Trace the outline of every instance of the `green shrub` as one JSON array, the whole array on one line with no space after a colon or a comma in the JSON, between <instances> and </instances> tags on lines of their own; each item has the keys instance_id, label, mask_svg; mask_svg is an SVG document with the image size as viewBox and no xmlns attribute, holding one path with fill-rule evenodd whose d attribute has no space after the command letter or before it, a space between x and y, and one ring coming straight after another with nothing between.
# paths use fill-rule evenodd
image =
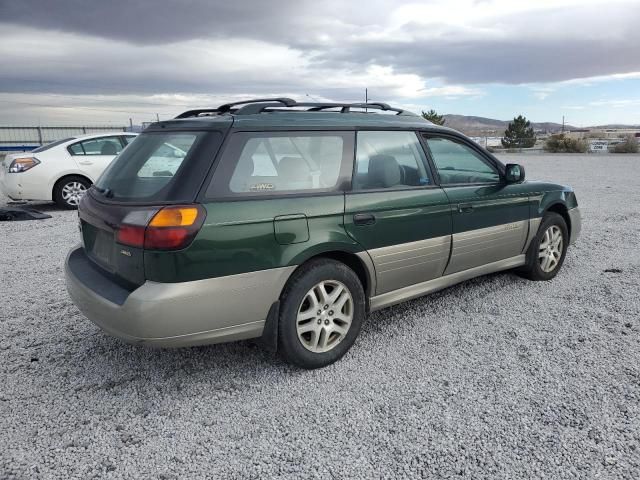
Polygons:
<instances>
[{"instance_id":1,"label":"green shrub","mask_svg":"<svg viewBox=\"0 0 640 480\"><path fill-rule=\"evenodd\" d=\"M544 146L545 150L552 153L585 153L588 148L587 142L580 139L574 139L567 137L563 134L556 134L548 138Z\"/></svg>"},{"instance_id":2,"label":"green shrub","mask_svg":"<svg viewBox=\"0 0 640 480\"><path fill-rule=\"evenodd\" d=\"M635 137L631 136L627 136L625 141L616 145L613 150L614 153L638 153L639 149L638 141Z\"/></svg>"}]
</instances>

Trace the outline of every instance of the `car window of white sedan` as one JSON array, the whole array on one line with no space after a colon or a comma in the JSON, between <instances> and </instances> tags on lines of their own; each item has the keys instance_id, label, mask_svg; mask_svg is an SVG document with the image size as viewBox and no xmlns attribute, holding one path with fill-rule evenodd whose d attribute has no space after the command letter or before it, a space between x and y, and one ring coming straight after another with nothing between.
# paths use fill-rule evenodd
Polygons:
<instances>
[{"instance_id":1,"label":"car window of white sedan","mask_svg":"<svg viewBox=\"0 0 640 480\"><path fill-rule=\"evenodd\" d=\"M115 156L121 151L123 147L118 137L103 137L99 138L91 139L76 143L68 147L69 152L73 155L104 155Z\"/></svg>"}]
</instances>

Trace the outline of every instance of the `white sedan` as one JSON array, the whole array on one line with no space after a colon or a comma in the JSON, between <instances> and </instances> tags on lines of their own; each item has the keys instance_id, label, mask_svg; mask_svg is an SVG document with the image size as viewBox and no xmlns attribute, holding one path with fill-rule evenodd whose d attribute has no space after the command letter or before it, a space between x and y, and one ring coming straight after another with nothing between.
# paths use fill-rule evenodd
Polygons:
<instances>
[{"instance_id":1,"label":"white sedan","mask_svg":"<svg viewBox=\"0 0 640 480\"><path fill-rule=\"evenodd\" d=\"M60 140L38 148L30 152L7 155L0 165L0 188L11 200L24 200L55 201L60 207L75 209L84 193L97 179L113 159L138 134L125 132L86 135Z\"/></svg>"}]
</instances>

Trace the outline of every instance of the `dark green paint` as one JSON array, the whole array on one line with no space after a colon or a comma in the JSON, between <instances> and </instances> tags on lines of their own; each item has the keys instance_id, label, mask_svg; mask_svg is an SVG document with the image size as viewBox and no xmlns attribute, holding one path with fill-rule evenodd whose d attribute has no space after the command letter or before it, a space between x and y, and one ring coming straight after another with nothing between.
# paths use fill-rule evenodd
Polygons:
<instances>
[{"instance_id":1,"label":"dark green paint","mask_svg":"<svg viewBox=\"0 0 640 480\"><path fill-rule=\"evenodd\" d=\"M177 282L222 276L299 264L311 257L327 251L336 251L356 252L362 250L346 233L343 224L344 194L301 198L282 198L210 203L206 204L207 216L205 223L193 243L186 249L176 252L145 252L145 263L147 276L150 280L162 282ZM309 241L283 245L277 241L274 229L274 219L279 216L288 216L294 214L307 216ZM302 234L298 225L290 229L295 235Z\"/></svg>"},{"instance_id":2,"label":"dark green paint","mask_svg":"<svg viewBox=\"0 0 640 480\"><path fill-rule=\"evenodd\" d=\"M297 215L288 215L276 216L274 219L274 233L277 243L281 245L286 245L305 242L309 240L309 230L307 217L303 214Z\"/></svg>"},{"instance_id":3,"label":"dark green paint","mask_svg":"<svg viewBox=\"0 0 640 480\"><path fill-rule=\"evenodd\" d=\"M467 186L445 187L444 189L450 201L454 234L528 219L530 214L529 197L528 193L522 184L500 184L487 186Z\"/></svg>"},{"instance_id":4,"label":"dark green paint","mask_svg":"<svg viewBox=\"0 0 640 480\"><path fill-rule=\"evenodd\" d=\"M301 264L313 256L334 251L357 253L361 251L448 235L541 216L549 208L559 204L569 209L578 206L571 188L537 181L524 183L483 186L459 186L361 192L349 192L323 195L253 198L205 203L207 217L204 225L192 244L184 250L171 252L145 251L144 257L146 279L161 282L182 282ZM275 112L255 115L227 115L160 122L151 129L195 128L219 130L223 127L230 131L303 130L326 130L389 129L444 133L466 139L462 135L448 128L429 124L420 117L387 115ZM356 213L371 213L377 218L374 225L355 225L353 219ZM460 213L458 204L473 204L473 213Z\"/></svg>"},{"instance_id":5,"label":"dark green paint","mask_svg":"<svg viewBox=\"0 0 640 480\"><path fill-rule=\"evenodd\" d=\"M350 236L357 240L366 249L373 249L392 245L417 241L451 234L451 219L448 200L442 189L438 188L425 188L419 189L353 193L346 193L345 210L345 227ZM375 223L371 225L356 225L353 220L354 215L359 213L369 213L375 216Z\"/></svg>"}]
</instances>

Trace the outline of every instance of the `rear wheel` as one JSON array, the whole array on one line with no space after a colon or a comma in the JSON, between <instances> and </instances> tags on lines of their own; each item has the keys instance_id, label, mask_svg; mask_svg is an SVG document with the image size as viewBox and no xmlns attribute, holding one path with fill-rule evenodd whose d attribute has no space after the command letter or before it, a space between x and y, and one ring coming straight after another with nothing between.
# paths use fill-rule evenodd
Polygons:
<instances>
[{"instance_id":1,"label":"rear wheel","mask_svg":"<svg viewBox=\"0 0 640 480\"><path fill-rule=\"evenodd\" d=\"M566 222L562 216L553 212L549 212L544 215L537 233L531 243L527 252L527 264L519 271L523 276L536 281L549 280L555 277L563 264L568 244L569 237Z\"/></svg>"},{"instance_id":2,"label":"rear wheel","mask_svg":"<svg viewBox=\"0 0 640 480\"><path fill-rule=\"evenodd\" d=\"M365 313L365 298L363 288L356 274L346 265L330 259L318 259L310 262L296 271L288 283L281 297L281 305L279 327L279 351L285 360L302 368L311 369L324 367L336 361L344 355L353 344L360 330Z\"/></svg>"},{"instance_id":3,"label":"rear wheel","mask_svg":"<svg viewBox=\"0 0 640 480\"><path fill-rule=\"evenodd\" d=\"M81 199L91 185L90 181L83 177L74 175L63 178L56 183L53 193L53 198L56 204L63 208L70 209L77 209Z\"/></svg>"}]
</instances>

